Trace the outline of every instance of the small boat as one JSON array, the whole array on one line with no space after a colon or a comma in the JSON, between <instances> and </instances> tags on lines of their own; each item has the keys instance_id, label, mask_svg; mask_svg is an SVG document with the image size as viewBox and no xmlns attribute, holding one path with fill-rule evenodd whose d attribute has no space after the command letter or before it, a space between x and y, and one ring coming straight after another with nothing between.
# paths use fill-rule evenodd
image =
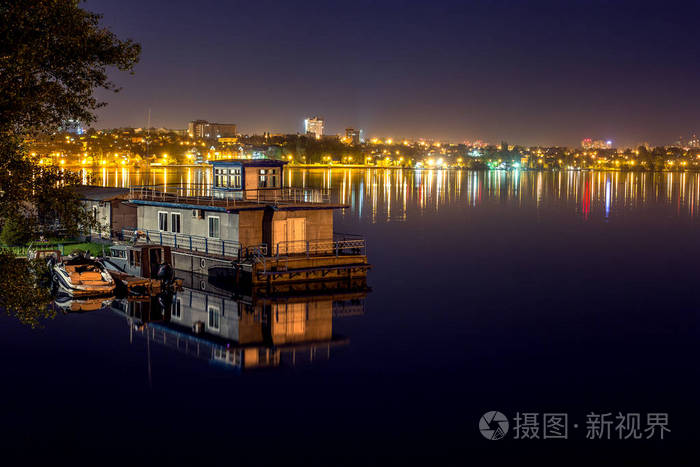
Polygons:
<instances>
[{"instance_id":1,"label":"small boat","mask_svg":"<svg viewBox=\"0 0 700 467\"><path fill-rule=\"evenodd\" d=\"M176 291L182 284L181 280L175 278L172 266L172 257L170 247L158 245L130 244L116 244L111 246L108 254L103 258L103 262L108 272L117 283L131 295L156 295L166 290Z\"/></svg>"},{"instance_id":2,"label":"small boat","mask_svg":"<svg viewBox=\"0 0 700 467\"><path fill-rule=\"evenodd\" d=\"M102 263L86 254L82 253L74 253L67 257L64 257L59 260L51 267L52 273L52 280L59 288L63 292L73 296L89 296L112 295L117 285Z\"/></svg>"}]
</instances>

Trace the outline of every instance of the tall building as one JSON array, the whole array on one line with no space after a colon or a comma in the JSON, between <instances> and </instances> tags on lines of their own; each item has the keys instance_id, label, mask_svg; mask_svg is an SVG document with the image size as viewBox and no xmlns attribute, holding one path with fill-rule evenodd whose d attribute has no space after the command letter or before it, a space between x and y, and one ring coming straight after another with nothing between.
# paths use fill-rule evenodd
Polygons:
<instances>
[{"instance_id":1,"label":"tall building","mask_svg":"<svg viewBox=\"0 0 700 467\"><path fill-rule=\"evenodd\" d=\"M360 136L361 130L357 130L352 128L347 128L345 131L345 137L347 141L354 145L356 145L360 144Z\"/></svg>"},{"instance_id":2,"label":"tall building","mask_svg":"<svg viewBox=\"0 0 700 467\"><path fill-rule=\"evenodd\" d=\"M229 138L237 136L235 124L217 123L212 123L205 120L196 120L188 122L188 134L193 137L214 139L221 138Z\"/></svg>"},{"instance_id":3,"label":"tall building","mask_svg":"<svg viewBox=\"0 0 700 467\"><path fill-rule=\"evenodd\" d=\"M592 149L612 149L612 141L608 140L593 140L590 138L586 138L581 141L582 148L587 150Z\"/></svg>"},{"instance_id":4,"label":"tall building","mask_svg":"<svg viewBox=\"0 0 700 467\"><path fill-rule=\"evenodd\" d=\"M313 134L316 139L320 139L323 135L324 127L324 119L319 117L312 117L304 119L304 129L306 134Z\"/></svg>"}]
</instances>

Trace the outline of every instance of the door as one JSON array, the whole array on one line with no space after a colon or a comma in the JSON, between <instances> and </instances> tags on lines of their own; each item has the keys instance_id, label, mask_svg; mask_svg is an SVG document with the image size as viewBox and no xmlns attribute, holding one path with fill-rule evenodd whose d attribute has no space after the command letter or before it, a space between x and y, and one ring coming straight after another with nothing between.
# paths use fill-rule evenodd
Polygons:
<instances>
[{"instance_id":1,"label":"door","mask_svg":"<svg viewBox=\"0 0 700 467\"><path fill-rule=\"evenodd\" d=\"M273 250L271 253L272 255L281 254L287 254L287 220L273 220L273 235L272 246Z\"/></svg>"},{"instance_id":2,"label":"door","mask_svg":"<svg viewBox=\"0 0 700 467\"><path fill-rule=\"evenodd\" d=\"M162 257L161 254L161 250L158 248L154 248L150 250L150 278L156 278L160 267Z\"/></svg>"},{"instance_id":3,"label":"door","mask_svg":"<svg viewBox=\"0 0 700 467\"><path fill-rule=\"evenodd\" d=\"M287 221L287 236L289 243L289 253L302 253L306 251L306 247L305 222L305 218L289 218Z\"/></svg>"},{"instance_id":4,"label":"door","mask_svg":"<svg viewBox=\"0 0 700 467\"><path fill-rule=\"evenodd\" d=\"M272 254L304 253L306 250L306 245L305 218L289 218L285 220L273 220L273 249Z\"/></svg>"}]
</instances>

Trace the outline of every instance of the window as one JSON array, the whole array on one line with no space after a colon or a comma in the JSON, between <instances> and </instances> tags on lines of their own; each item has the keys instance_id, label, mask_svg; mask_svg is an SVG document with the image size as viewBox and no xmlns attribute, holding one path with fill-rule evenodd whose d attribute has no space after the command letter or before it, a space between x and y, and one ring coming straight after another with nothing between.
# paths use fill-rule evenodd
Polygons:
<instances>
[{"instance_id":1,"label":"window","mask_svg":"<svg viewBox=\"0 0 700 467\"><path fill-rule=\"evenodd\" d=\"M181 302L180 298L177 298L173 301L171 309L171 314L172 318L180 320L181 318Z\"/></svg>"},{"instance_id":2,"label":"window","mask_svg":"<svg viewBox=\"0 0 700 467\"><path fill-rule=\"evenodd\" d=\"M277 169L260 169L259 172L258 187L263 188L272 188L276 186L277 173Z\"/></svg>"},{"instance_id":3,"label":"window","mask_svg":"<svg viewBox=\"0 0 700 467\"><path fill-rule=\"evenodd\" d=\"M141 253L140 251L130 250L130 264L133 266L137 266L137 267L141 265L140 256L141 258Z\"/></svg>"},{"instance_id":4,"label":"window","mask_svg":"<svg viewBox=\"0 0 700 467\"><path fill-rule=\"evenodd\" d=\"M181 231L181 218L180 213L172 213L171 216L172 226L171 224L172 232L176 233L180 233Z\"/></svg>"},{"instance_id":5,"label":"window","mask_svg":"<svg viewBox=\"0 0 700 467\"><path fill-rule=\"evenodd\" d=\"M209 218L208 216L209 224L209 235L207 235L211 238L220 238L220 221L219 217L210 216Z\"/></svg>"},{"instance_id":6,"label":"window","mask_svg":"<svg viewBox=\"0 0 700 467\"><path fill-rule=\"evenodd\" d=\"M240 189L241 187L241 168L233 168L229 170L230 176L230 187L234 188L235 189Z\"/></svg>"},{"instance_id":7,"label":"window","mask_svg":"<svg viewBox=\"0 0 700 467\"><path fill-rule=\"evenodd\" d=\"M160 231L167 231L168 229L168 213L166 212L159 211L158 214L158 227Z\"/></svg>"},{"instance_id":8,"label":"window","mask_svg":"<svg viewBox=\"0 0 700 467\"><path fill-rule=\"evenodd\" d=\"M208 328L214 330L220 330L220 312L218 308L214 306L208 306Z\"/></svg>"},{"instance_id":9,"label":"window","mask_svg":"<svg viewBox=\"0 0 700 467\"><path fill-rule=\"evenodd\" d=\"M126 258L126 252L125 250L111 249L110 252L110 256L114 258Z\"/></svg>"}]
</instances>

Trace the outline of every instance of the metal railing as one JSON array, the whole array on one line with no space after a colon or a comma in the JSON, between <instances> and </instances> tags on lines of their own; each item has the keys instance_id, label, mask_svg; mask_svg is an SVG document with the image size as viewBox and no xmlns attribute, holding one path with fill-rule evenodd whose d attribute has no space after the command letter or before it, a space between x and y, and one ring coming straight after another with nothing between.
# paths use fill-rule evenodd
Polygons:
<instances>
[{"instance_id":1,"label":"metal railing","mask_svg":"<svg viewBox=\"0 0 700 467\"><path fill-rule=\"evenodd\" d=\"M237 190L219 189L210 185L191 185L186 187L162 185L152 185L148 186L130 186L129 200L135 200L165 202L180 204L188 204L217 207L234 208L252 203L277 205L284 204L299 204L303 203L326 204L331 202L330 190L324 189L294 188L265 188L250 190Z\"/></svg>"},{"instance_id":2,"label":"metal railing","mask_svg":"<svg viewBox=\"0 0 700 467\"><path fill-rule=\"evenodd\" d=\"M239 242L156 230L130 229L124 229L121 233L121 239L134 243L141 242L171 247L177 249L241 260L247 258L263 265L263 271L267 270L268 259L282 260L293 257L329 256L366 255L366 241L359 236L346 234L335 234L335 239L321 240L308 240L279 242L274 245L272 251L268 251L268 245L264 243L242 247Z\"/></svg>"},{"instance_id":3,"label":"metal railing","mask_svg":"<svg viewBox=\"0 0 700 467\"><path fill-rule=\"evenodd\" d=\"M276 259L285 256L306 256L306 257L323 255L330 256L353 255L366 255L366 243L364 239L360 238L353 239L325 240L307 240L278 242L274 247L273 254Z\"/></svg>"},{"instance_id":4,"label":"metal railing","mask_svg":"<svg viewBox=\"0 0 700 467\"><path fill-rule=\"evenodd\" d=\"M217 255L232 258L240 258L241 252L241 246L239 242L177 233L153 230L146 230L124 229L122 232L122 239L134 242L143 241L149 244L156 244L173 248L194 252Z\"/></svg>"}]
</instances>

